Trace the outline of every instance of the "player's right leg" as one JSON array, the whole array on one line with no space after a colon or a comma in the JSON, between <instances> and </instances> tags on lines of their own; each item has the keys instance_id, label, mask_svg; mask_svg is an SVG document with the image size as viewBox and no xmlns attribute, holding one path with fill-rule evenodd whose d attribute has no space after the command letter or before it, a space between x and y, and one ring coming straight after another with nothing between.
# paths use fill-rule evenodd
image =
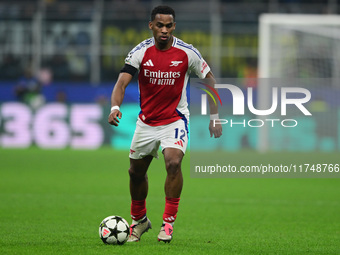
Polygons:
<instances>
[{"instance_id":1,"label":"player's right leg","mask_svg":"<svg viewBox=\"0 0 340 255\"><path fill-rule=\"evenodd\" d=\"M129 171L130 181L131 207L131 211L132 223L130 227L130 234L128 242L138 242L140 239L142 234L146 232L151 228L151 224L150 220L146 217L146 199L148 192L148 182L147 171L150 164L153 158L152 156L147 156L141 159L130 159L130 167Z\"/></svg>"},{"instance_id":2,"label":"player's right leg","mask_svg":"<svg viewBox=\"0 0 340 255\"><path fill-rule=\"evenodd\" d=\"M130 179L131 209L132 223L130 227L130 236L127 242L135 242L140 240L142 234L151 229L151 223L146 214L146 199L148 192L148 182L147 171L153 157L158 157L157 151L160 143L155 138L155 133L154 128L147 125L138 120L137 123L135 132L130 149L130 167L129 171Z\"/></svg>"}]
</instances>

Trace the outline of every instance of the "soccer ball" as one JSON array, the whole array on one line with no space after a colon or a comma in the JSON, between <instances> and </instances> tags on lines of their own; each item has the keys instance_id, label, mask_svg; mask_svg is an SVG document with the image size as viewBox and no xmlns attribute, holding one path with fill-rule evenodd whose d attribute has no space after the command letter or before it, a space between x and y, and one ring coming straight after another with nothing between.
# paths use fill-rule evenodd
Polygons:
<instances>
[{"instance_id":1,"label":"soccer ball","mask_svg":"<svg viewBox=\"0 0 340 255\"><path fill-rule=\"evenodd\" d=\"M106 244L117 244L121 245L125 243L129 237L130 231L129 225L127 221L123 218L119 216L109 216L104 219L100 224L99 229L99 235L102 241Z\"/></svg>"}]
</instances>

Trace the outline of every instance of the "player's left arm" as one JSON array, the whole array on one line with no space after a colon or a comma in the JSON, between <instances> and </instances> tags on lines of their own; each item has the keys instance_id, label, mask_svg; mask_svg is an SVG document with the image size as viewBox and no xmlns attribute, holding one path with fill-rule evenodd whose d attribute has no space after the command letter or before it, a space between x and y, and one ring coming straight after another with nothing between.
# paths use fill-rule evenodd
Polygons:
<instances>
[{"instance_id":1,"label":"player's left arm","mask_svg":"<svg viewBox=\"0 0 340 255\"><path fill-rule=\"evenodd\" d=\"M216 81L214 76L208 65L200 55L198 51L195 48L193 51L189 51L191 58L191 63L190 68L195 71L196 75L202 80L202 82L212 87L216 87L215 86ZM208 97L210 115L211 121L210 119L209 127L210 137L212 137L219 138L222 134L222 127L219 121L215 121L219 119L218 114L218 105L213 102L212 98ZM196 54L192 53L196 51Z\"/></svg>"},{"instance_id":2,"label":"player's left arm","mask_svg":"<svg viewBox=\"0 0 340 255\"><path fill-rule=\"evenodd\" d=\"M212 137L219 138L222 134L222 125L217 121L215 120L219 119L218 114L218 105L213 102L212 98L208 97L209 108L210 112L210 116L212 117L210 121L209 126L210 137ZM216 87L214 86L216 82L216 81L212 72L210 70L203 81L203 82L213 87Z\"/></svg>"}]
</instances>

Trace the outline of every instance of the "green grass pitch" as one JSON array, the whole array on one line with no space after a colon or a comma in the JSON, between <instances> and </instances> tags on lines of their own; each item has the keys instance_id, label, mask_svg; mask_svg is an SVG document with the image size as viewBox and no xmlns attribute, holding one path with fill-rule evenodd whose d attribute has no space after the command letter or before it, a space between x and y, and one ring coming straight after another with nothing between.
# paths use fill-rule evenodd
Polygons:
<instances>
[{"instance_id":1,"label":"green grass pitch","mask_svg":"<svg viewBox=\"0 0 340 255\"><path fill-rule=\"evenodd\" d=\"M98 235L98 226L102 219L110 215L121 215L130 222L130 200L128 186L128 153L104 148L97 151L51 150L30 149L24 150L8 150L0 149L0 254L236 254L340 254L340 179L216 179L190 178L188 155L183 162L184 186L177 220L174 229L174 239L170 244L158 243L157 236L162 220L164 205L164 194L163 189L165 174L163 159L154 160L149 171L149 195L147 201L148 215L153 224L153 229L144 235L139 243L129 243L122 246L114 246L104 245ZM259 161L258 153L247 153L247 160L251 162L251 157ZM226 157L242 157L242 153L230 155L226 152Z\"/></svg>"}]
</instances>

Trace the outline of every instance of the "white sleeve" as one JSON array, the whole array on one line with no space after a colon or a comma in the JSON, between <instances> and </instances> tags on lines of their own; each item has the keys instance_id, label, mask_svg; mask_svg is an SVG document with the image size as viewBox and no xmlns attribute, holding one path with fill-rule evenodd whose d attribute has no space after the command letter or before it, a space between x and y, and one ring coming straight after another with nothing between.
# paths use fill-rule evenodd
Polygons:
<instances>
[{"instance_id":1,"label":"white sleeve","mask_svg":"<svg viewBox=\"0 0 340 255\"><path fill-rule=\"evenodd\" d=\"M138 70L140 69L140 66L144 56L145 52L147 48L153 45L153 41L152 39L148 39L146 40L145 40L139 44L134 48L130 51L125 60L125 64L126 64L130 65L134 67Z\"/></svg>"},{"instance_id":2,"label":"white sleeve","mask_svg":"<svg viewBox=\"0 0 340 255\"><path fill-rule=\"evenodd\" d=\"M141 53L141 50L136 50L137 46L135 48L130 51L125 59L125 64L128 64L134 67L138 70L140 69L140 65L142 60L143 55L139 54Z\"/></svg>"},{"instance_id":3,"label":"white sleeve","mask_svg":"<svg viewBox=\"0 0 340 255\"><path fill-rule=\"evenodd\" d=\"M201 79L204 79L209 71L210 71L210 67L209 66L200 54L197 49L194 49L194 51L191 51L190 54L190 58L191 60L189 61L190 69L194 71L197 76Z\"/></svg>"}]
</instances>

